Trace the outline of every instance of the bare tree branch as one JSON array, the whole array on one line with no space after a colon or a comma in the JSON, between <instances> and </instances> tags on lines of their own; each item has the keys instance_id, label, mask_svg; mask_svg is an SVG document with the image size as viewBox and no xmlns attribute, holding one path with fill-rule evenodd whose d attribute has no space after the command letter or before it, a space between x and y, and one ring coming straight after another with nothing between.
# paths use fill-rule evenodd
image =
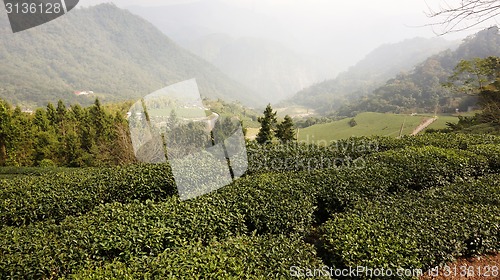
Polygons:
<instances>
[{"instance_id":1,"label":"bare tree branch","mask_svg":"<svg viewBox=\"0 0 500 280\"><path fill-rule=\"evenodd\" d=\"M485 22L498 16L500 16L500 0L462 0L458 3L454 5L450 5L446 0L443 0L436 11L426 2L428 10L425 14L430 18L434 18L438 20L433 23L427 24L427 26L440 27L441 31L437 32L433 31L439 35L441 35L449 33L462 31L473 27Z\"/></svg>"}]
</instances>

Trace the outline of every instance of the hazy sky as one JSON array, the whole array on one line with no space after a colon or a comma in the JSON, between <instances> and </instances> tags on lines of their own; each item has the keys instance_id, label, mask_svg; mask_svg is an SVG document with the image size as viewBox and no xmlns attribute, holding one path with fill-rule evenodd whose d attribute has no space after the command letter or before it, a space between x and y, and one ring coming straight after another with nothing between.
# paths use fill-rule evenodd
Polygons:
<instances>
[{"instance_id":1,"label":"hazy sky","mask_svg":"<svg viewBox=\"0 0 500 280\"><path fill-rule=\"evenodd\" d=\"M252 30L245 29L241 34L236 34L230 25L226 30L214 30L215 32L228 33L232 35L253 36L274 39L301 53L314 54L322 54L329 53L336 62L344 68L355 63L372 50L383 43L393 43L418 36L427 38L436 36L431 27L425 25L434 21L424 14L429 11L426 0L359 0L352 1L316 0L217 0L232 6L272 19L277 26L286 27L286 31L281 34L270 35L270 31L263 28ZM84 6L107 2L112 2L118 6L125 8L132 5L139 6L163 6L200 1L198 0L116 0L112 1L92 0L81 0L80 4ZM459 39L497 23L500 19L490 21L465 32L453 33L442 37L451 40ZM436 9L445 2L441 0L427 0L432 7ZM446 0L450 5L460 0ZM216 0L203 0L209 3ZM435 27L435 31L440 31L439 27Z\"/></svg>"}]
</instances>

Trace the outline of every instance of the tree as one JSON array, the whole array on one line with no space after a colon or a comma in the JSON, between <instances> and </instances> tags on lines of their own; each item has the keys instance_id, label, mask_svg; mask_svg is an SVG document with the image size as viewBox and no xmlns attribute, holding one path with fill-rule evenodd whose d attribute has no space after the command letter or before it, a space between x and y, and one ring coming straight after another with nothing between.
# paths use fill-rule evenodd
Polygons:
<instances>
[{"instance_id":1,"label":"tree","mask_svg":"<svg viewBox=\"0 0 500 280\"><path fill-rule=\"evenodd\" d=\"M39 128L40 131L47 131L49 128L49 120L48 120L45 112L43 109L39 108L40 109L36 109L35 116L33 122L34 125Z\"/></svg>"},{"instance_id":2,"label":"tree","mask_svg":"<svg viewBox=\"0 0 500 280\"><path fill-rule=\"evenodd\" d=\"M478 102L482 109L482 113L477 115L478 120L484 123L500 124L500 57L486 57L488 58L481 59L477 58L469 61L461 61L457 66L454 73L451 77L454 87L455 87L462 91L466 91L470 94L478 96L480 102Z\"/></svg>"},{"instance_id":3,"label":"tree","mask_svg":"<svg viewBox=\"0 0 500 280\"><path fill-rule=\"evenodd\" d=\"M55 125L57 121L56 112L56 110L53 104L52 103L48 103L46 110L46 114L49 121L50 125Z\"/></svg>"},{"instance_id":4,"label":"tree","mask_svg":"<svg viewBox=\"0 0 500 280\"><path fill-rule=\"evenodd\" d=\"M276 137L283 143L285 143L296 140L295 136L294 125L292 118L290 116L286 115L283 122L277 125L276 133Z\"/></svg>"},{"instance_id":5,"label":"tree","mask_svg":"<svg viewBox=\"0 0 500 280\"><path fill-rule=\"evenodd\" d=\"M438 18L437 22L429 24L431 26L441 26L442 31L437 33L441 35L453 32L457 32L465 30L478 25L492 19L500 14L500 2L497 0L460 0L457 4L453 5L448 4L446 1L436 10L429 6L428 9L427 16L431 18Z\"/></svg>"},{"instance_id":6,"label":"tree","mask_svg":"<svg viewBox=\"0 0 500 280\"><path fill-rule=\"evenodd\" d=\"M7 158L7 147L11 139L12 128L11 115L11 108L9 104L3 101L0 101L0 166L5 165Z\"/></svg>"},{"instance_id":7,"label":"tree","mask_svg":"<svg viewBox=\"0 0 500 280\"><path fill-rule=\"evenodd\" d=\"M278 113L274 112L270 104L268 104L264 112L264 116L258 118L258 122L262 125L256 137L257 142L261 144L263 144L272 141L273 137L273 132L277 122L276 115Z\"/></svg>"},{"instance_id":8,"label":"tree","mask_svg":"<svg viewBox=\"0 0 500 280\"><path fill-rule=\"evenodd\" d=\"M497 79L500 72L500 57L489 57L485 58L475 58L471 60L461 60L455 68L453 75L449 78L453 84L457 82L461 85L457 88L464 92L475 95L484 90L486 86L493 82Z\"/></svg>"}]
</instances>

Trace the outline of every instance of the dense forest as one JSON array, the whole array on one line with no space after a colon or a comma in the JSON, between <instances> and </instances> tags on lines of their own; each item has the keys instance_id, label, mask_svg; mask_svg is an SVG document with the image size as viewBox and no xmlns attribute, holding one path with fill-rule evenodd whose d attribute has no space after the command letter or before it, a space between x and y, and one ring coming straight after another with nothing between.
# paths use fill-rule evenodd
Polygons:
<instances>
[{"instance_id":1,"label":"dense forest","mask_svg":"<svg viewBox=\"0 0 500 280\"><path fill-rule=\"evenodd\" d=\"M135 159L130 141L128 124L125 118L125 103L121 107L117 105L113 106L103 107L97 98L93 106L83 108L76 104L67 108L63 101L59 101L56 106L50 103L44 108L40 108L32 113L22 111L20 107L13 107L5 101L0 101L0 166L66 166L75 167L115 165L134 162Z\"/></svg>"}]
</instances>

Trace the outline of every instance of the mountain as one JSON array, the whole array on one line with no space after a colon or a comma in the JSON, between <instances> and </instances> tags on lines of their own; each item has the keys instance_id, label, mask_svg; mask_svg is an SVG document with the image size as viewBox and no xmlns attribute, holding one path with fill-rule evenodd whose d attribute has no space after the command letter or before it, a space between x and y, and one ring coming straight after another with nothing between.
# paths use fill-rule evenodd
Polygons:
<instances>
[{"instance_id":1,"label":"mountain","mask_svg":"<svg viewBox=\"0 0 500 280\"><path fill-rule=\"evenodd\" d=\"M160 5L152 7L138 6L128 6L127 9L152 23L168 36L183 46L192 42L198 40L215 33L221 33L226 34L232 37L260 37L269 40L282 41L295 35L285 26L280 26L274 18L262 14L257 11L243 8L228 1L212 0L189 0L191 1L168 1L162 6ZM175 4L170 4L167 2L172 2Z\"/></svg>"},{"instance_id":2,"label":"mountain","mask_svg":"<svg viewBox=\"0 0 500 280\"><path fill-rule=\"evenodd\" d=\"M318 66L312 58L301 56L278 43L263 39L246 37L242 38L236 38L223 34L212 34L186 44L186 48L213 64L230 77L256 92L259 97L267 102L274 103L289 97L296 92L318 81L320 76L317 70Z\"/></svg>"},{"instance_id":3,"label":"mountain","mask_svg":"<svg viewBox=\"0 0 500 280\"><path fill-rule=\"evenodd\" d=\"M346 71L339 74L336 78L319 83L305 89L297 93L292 97L287 100L284 104L291 104L300 105L315 109L321 112L328 112L336 109L351 99L368 94L386 81L400 72L410 71L416 64L423 61L430 56L451 47L455 47L458 43L447 41L441 38L435 38L429 39L419 38L408 39L398 43L382 45L371 52L363 59Z\"/></svg>"},{"instance_id":4,"label":"mountain","mask_svg":"<svg viewBox=\"0 0 500 280\"><path fill-rule=\"evenodd\" d=\"M498 27L493 26L465 39L455 51L448 50L432 56L415 66L413 70L407 73L401 73L389 80L383 85L374 90L372 94L356 100L339 108L336 114L344 116L351 116L361 112L369 111L374 112L393 112L397 113L406 112L455 112L455 110L466 111L468 107L476 105L476 99L465 94L460 94L442 86L452 74L456 65L462 60L469 60L475 58L484 58L490 56L500 57L500 36Z\"/></svg>"},{"instance_id":5,"label":"mountain","mask_svg":"<svg viewBox=\"0 0 500 280\"><path fill-rule=\"evenodd\" d=\"M167 35L172 38L182 46L216 66L227 75L256 92L260 100L273 103L288 98L300 90L324 79L333 77L339 68L330 58L317 54L312 55L304 52L303 48L296 48L300 43L306 40L299 35L289 26L283 26L275 19L251 9L246 9L225 1L211 0L201 0L154 7L131 6L126 8L151 22Z\"/></svg>"},{"instance_id":6,"label":"mountain","mask_svg":"<svg viewBox=\"0 0 500 280\"><path fill-rule=\"evenodd\" d=\"M196 77L202 96L230 100L237 100L252 106L259 104L259 100L251 90L229 78L214 66L176 44L150 23L126 10L120 9L112 4L102 4L94 7L73 10L66 15L46 24L20 33L13 34L8 23L6 13L0 12L0 97L17 104L42 105L62 99L69 102L88 102L92 99L73 95L73 91L92 91L106 101L137 99L165 86Z\"/></svg>"}]
</instances>

